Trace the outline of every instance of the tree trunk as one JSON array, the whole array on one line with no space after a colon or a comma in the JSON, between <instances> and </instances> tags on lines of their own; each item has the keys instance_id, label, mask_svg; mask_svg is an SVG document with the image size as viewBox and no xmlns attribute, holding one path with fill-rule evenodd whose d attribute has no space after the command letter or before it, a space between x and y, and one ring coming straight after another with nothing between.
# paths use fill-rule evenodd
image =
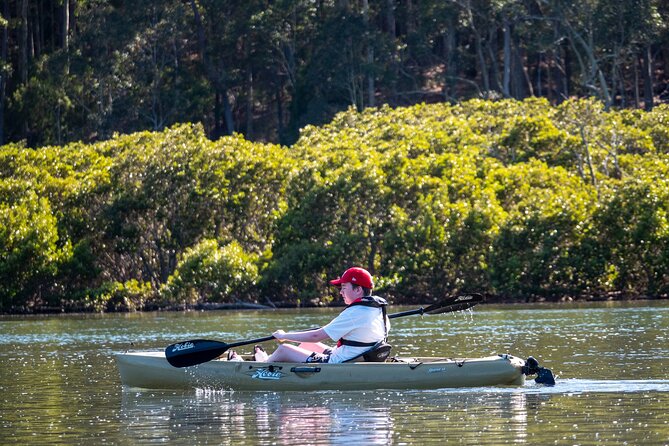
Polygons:
<instances>
[{"instance_id":1,"label":"tree trunk","mask_svg":"<svg viewBox=\"0 0 669 446\"><path fill-rule=\"evenodd\" d=\"M56 9L55 2L49 2L48 5L49 10L47 15L49 19L48 30L49 35L52 36L59 32L59 30L56 30ZM56 44L55 39L52 37L48 39L49 47L47 51L52 52L56 50Z\"/></svg>"},{"instance_id":2,"label":"tree trunk","mask_svg":"<svg viewBox=\"0 0 669 446\"><path fill-rule=\"evenodd\" d=\"M39 25L38 27L37 38L40 51L38 52L41 54L48 51L45 47L45 29L47 26L46 19L46 15L44 10L45 8L44 2L39 2L37 8L37 12Z\"/></svg>"},{"instance_id":3,"label":"tree trunk","mask_svg":"<svg viewBox=\"0 0 669 446\"><path fill-rule=\"evenodd\" d=\"M411 34L415 31L414 21L414 8L412 0L405 0L406 8L406 34L407 36Z\"/></svg>"},{"instance_id":4,"label":"tree trunk","mask_svg":"<svg viewBox=\"0 0 669 446\"><path fill-rule=\"evenodd\" d=\"M18 48L19 52L18 71L20 83L27 83L28 47L28 0L20 0L19 7L19 18L20 22L19 29L19 35Z\"/></svg>"},{"instance_id":5,"label":"tree trunk","mask_svg":"<svg viewBox=\"0 0 669 446\"><path fill-rule=\"evenodd\" d=\"M456 55L455 26L453 23L453 19L449 17L447 24L446 33L442 35L443 45L445 69L444 71L445 75L443 91L444 98L447 100L454 100L457 94L455 90L455 79L457 74L456 69Z\"/></svg>"},{"instance_id":6,"label":"tree trunk","mask_svg":"<svg viewBox=\"0 0 669 446\"><path fill-rule=\"evenodd\" d=\"M483 85L483 91L487 92L490 90L490 86L488 68L485 58L483 44L482 39L477 29L471 24L474 32L476 47L476 51L480 66L481 73Z\"/></svg>"},{"instance_id":7,"label":"tree trunk","mask_svg":"<svg viewBox=\"0 0 669 446\"><path fill-rule=\"evenodd\" d=\"M489 38L489 43L487 46L488 51L487 52L490 60L489 81L491 90L498 92L502 90L500 82L500 73L499 66L497 62L498 48L498 41L497 36L498 32L497 28L492 27L489 31L488 40Z\"/></svg>"},{"instance_id":8,"label":"tree trunk","mask_svg":"<svg viewBox=\"0 0 669 446\"><path fill-rule=\"evenodd\" d=\"M253 108L254 96L253 72L250 66L247 69L247 83L246 118L246 138L250 140L253 138L253 120L254 106Z\"/></svg>"},{"instance_id":9,"label":"tree trunk","mask_svg":"<svg viewBox=\"0 0 669 446\"><path fill-rule=\"evenodd\" d=\"M640 101L639 78L639 70L638 57L634 56L634 61L633 67L634 73L634 107L639 109Z\"/></svg>"},{"instance_id":10,"label":"tree trunk","mask_svg":"<svg viewBox=\"0 0 669 446\"><path fill-rule=\"evenodd\" d=\"M35 51L34 32L34 21L30 13L30 7L28 13L28 22L27 20L28 28L27 32L28 36L28 61L35 60L36 55Z\"/></svg>"},{"instance_id":11,"label":"tree trunk","mask_svg":"<svg viewBox=\"0 0 669 446\"><path fill-rule=\"evenodd\" d=\"M510 26L507 20L504 20L503 25L504 41L504 45L503 58L504 62L503 75L502 92L505 98L509 98L511 95L510 82L511 84L511 73L512 71L511 66L512 62L511 49L511 35Z\"/></svg>"},{"instance_id":12,"label":"tree trunk","mask_svg":"<svg viewBox=\"0 0 669 446\"><path fill-rule=\"evenodd\" d=\"M232 114L232 108L227 94L227 90L223 89L220 93L222 97L224 117L226 129L226 134L231 136L234 132L234 120Z\"/></svg>"},{"instance_id":13,"label":"tree trunk","mask_svg":"<svg viewBox=\"0 0 669 446\"><path fill-rule=\"evenodd\" d=\"M543 53L537 53L536 72L536 90L539 97L543 97L543 86L542 71Z\"/></svg>"},{"instance_id":14,"label":"tree trunk","mask_svg":"<svg viewBox=\"0 0 669 446\"><path fill-rule=\"evenodd\" d=\"M42 34L41 30L42 24L41 3L38 5L36 5L34 14L32 22L32 45L35 58L39 58L42 53Z\"/></svg>"},{"instance_id":15,"label":"tree trunk","mask_svg":"<svg viewBox=\"0 0 669 446\"><path fill-rule=\"evenodd\" d=\"M612 84L617 85L617 89L620 96L620 100L619 105L626 109L628 100L626 93L623 65L618 57L616 57L614 64L612 76L614 80ZM614 92L613 98L614 104L616 101L616 95ZM617 55L620 51L616 51Z\"/></svg>"},{"instance_id":16,"label":"tree trunk","mask_svg":"<svg viewBox=\"0 0 669 446\"><path fill-rule=\"evenodd\" d=\"M57 145L62 145L62 131L61 120L62 122L61 115L61 106L60 101L56 106L56 137L56 141Z\"/></svg>"},{"instance_id":17,"label":"tree trunk","mask_svg":"<svg viewBox=\"0 0 669 446\"><path fill-rule=\"evenodd\" d=\"M222 109L222 101L219 93L215 92L214 109L214 127L212 135L212 139L216 140L220 138L224 133L222 129L221 123Z\"/></svg>"},{"instance_id":18,"label":"tree trunk","mask_svg":"<svg viewBox=\"0 0 669 446\"><path fill-rule=\"evenodd\" d=\"M649 43L644 50L643 55L643 69L644 99L644 106L646 111L650 111L653 107L653 90L652 67L652 60L651 47Z\"/></svg>"},{"instance_id":19,"label":"tree trunk","mask_svg":"<svg viewBox=\"0 0 669 446\"><path fill-rule=\"evenodd\" d=\"M373 73L371 71L371 66L373 62L374 57L374 53L372 48L368 48L367 60L369 65L367 76L368 103L368 107L375 107L375 81Z\"/></svg>"},{"instance_id":20,"label":"tree trunk","mask_svg":"<svg viewBox=\"0 0 669 446\"><path fill-rule=\"evenodd\" d=\"M399 70L397 62L396 51L395 39L397 38L397 30L395 12L395 0L386 0L386 11L385 15L386 25L386 31L391 41L393 54L391 56L390 69L392 73L390 83L390 97L395 98L397 97L397 81Z\"/></svg>"},{"instance_id":21,"label":"tree trunk","mask_svg":"<svg viewBox=\"0 0 669 446\"><path fill-rule=\"evenodd\" d=\"M203 67L209 81L212 85L214 89L215 100L214 119L214 132L216 139L223 134L220 120L222 115L225 122L226 133L230 135L234 132L234 122L231 108L227 94L227 90L221 80L221 76L211 64L207 55L208 41L200 12L195 0L190 0L190 4L193 11ZM224 71L222 67L220 71Z\"/></svg>"},{"instance_id":22,"label":"tree trunk","mask_svg":"<svg viewBox=\"0 0 669 446\"><path fill-rule=\"evenodd\" d=\"M555 104L554 95L553 93L557 94L557 81L554 77L554 72L555 66L557 62L555 54L555 50L550 50L546 57L546 95L550 104Z\"/></svg>"},{"instance_id":23,"label":"tree trunk","mask_svg":"<svg viewBox=\"0 0 669 446\"><path fill-rule=\"evenodd\" d=\"M393 0L386 0L386 12L385 17L386 27L386 31L392 39L396 38L396 24L394 4L396 2Z\"/></svg>"},{"instance_id":24,"label":"tree trunk","mask_svg":"<svg viewBox=\"0 0 669 446\"><path fill-rule=\"evenodd\" d=\"M372 31L370 27L369 14L369 4L368 0L363 0L363 15L368 36L367 41L367 46L366 50L367 52L366 58L367 66L366 75L367 85L368 107L375 107L375 81L372 68L374 60L374 50L372 44Z\"/></svg>"},{"instance_id":25,"label":"tree trunk","mask_svg":"<svg viewBox=\"0 0 669 446\"><path fill-rule=\"evenodd\" d=\"M277 114L277 135L279 144L285 144L284 137L284 129L283 125L284 119L284 115L281 91L282 91L281 85L278 85L276 91L275 98L276 96Z\"/></svg>"},{"instance_id":26,"label":"tree trunk","mask_svg":"<svg viewBox=\"0 0 669 446\"><path fill-rule=\"evenodd\" d=\"M595 46L592 31L587 36L587 40L566 20L562 20L567 28L571 37L572 47L581 64L583 72L589 68L589 78L584 81L585 87L591 87L598 82L599 86L598 94L604 102L607 109L612 105L609 87L597 60L595 56ZM581 58L576 46L577 42L585 53L585 59Z\"/></svg>"},{"instance_id":27,"label":"tree trunk","mask_svg":"<svg viewBox=\"0 0 669 446\"><path fill-rule=\"evenodd\" d=\"M552 61L549 66L549 75L552 79L550 86L549 93L554 90L555 98L551 103L560 103L568 97L568 69L567 46L559 25L556 21L553 28L553 40L556 42L562 42L556 45L551 53Z\"/></svg>"},{"instance_id":28,"label":"tree trunk","mask_svg":"<svg viewBox=\"0 0 669 446\"><path fill-rule=\"evenodd\" d=\"M62 15L63 19L61 32L62 34L62 49L67 53L69 49L69 31L70 15L70 11L69 0L63 0L63 4Z\"/></svg>"},{"instance_id":29,"label":"tree trunk","mask_svg":"<svg viewBox=\"0 0 669 446\"><path fill-rule=\"evenodd\" d=\"M194 17L198 39L198 43L200 48L200 56L205 67L207 66L206 55L206 51L207 43L206 36L200 13L198 8L194 0L190 0L190 4L194 15Z\"/></svg>"},{"instance_id":30,"label":"tree trunk","mask_svg":"<svg viewBox=\"0 0 669 446\"><path fill-rule=\"evenodd\" d=\"M561 102L567 99L571 93L572 70L572 58L571 54L569 50L568 43L565 42L564 46L562 49L563 58L562 56L563 63L562 88L562 97L560 101Z\"/></svg>"},{"instance_id":31,"label":"tree trunk","mask_svg":"<svg viewBox=\"0 0 669 446\"><path fill-rule=\"evenodd\" d=\"M521 49L517 41L512 41L512 75L513 73L512 89L513 97L520 100L534 95L531 79L530 79Z\"/></svg>"},{"instance_id":32,"label":"tree trunk","mask_svg":"<svg viewBox=\"0 0 669 446\"><path fill-rule=\"evenodd\" d=\"M5 145L5 135L4 120L6 97L6 74L5 70L0 70L0 145ZM9 33L8 26L4 26L2 29L2 39L0 42L0 63L6 66L8 54L8 43ZM4 18L9 18L9 0L4 0L2 14Z\"/></svg>"}]
</instances>

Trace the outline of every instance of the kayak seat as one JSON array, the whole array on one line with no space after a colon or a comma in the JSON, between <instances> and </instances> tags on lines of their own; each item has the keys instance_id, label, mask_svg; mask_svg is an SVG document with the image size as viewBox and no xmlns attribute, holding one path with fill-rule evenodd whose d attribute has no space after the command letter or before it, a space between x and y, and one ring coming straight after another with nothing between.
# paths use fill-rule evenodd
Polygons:
<instances>
[{"instance_id":1,"label":"kayak seat","mask_svg":"<svg viewBox=\"0 0 669 446\"><path fill-rule=\"evenodd\" d=\"M344 362L385 362L388 357L389 357L392 346L384 341L380 341L366 352Z\"/></svg>"}]
</instances>

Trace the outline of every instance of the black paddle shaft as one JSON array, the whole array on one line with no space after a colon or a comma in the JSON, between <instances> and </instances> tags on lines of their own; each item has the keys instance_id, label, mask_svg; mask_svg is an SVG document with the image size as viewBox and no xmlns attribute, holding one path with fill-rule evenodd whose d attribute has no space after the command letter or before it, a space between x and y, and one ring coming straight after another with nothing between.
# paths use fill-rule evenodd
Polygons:
<instances>
[{"instance_id":1,"label":"black paddle shaft","mask_svg":"<svg viewBox=\"0 0 669 446\"><path fill-rule=\"evenodd\" d=\"M266 337L229 343L211 340L195 339L169 345L165 350L166 359L172 366L180 368L192 366L210 361L218 357L231 348L265 342L274 339L273 335ZM457 296L429 306L425 308L421 307L417 309L391 314L387 317L394 318L418 314L437 314L465 310L483 301L483 297L477 293L471 293ZM319 328L312 328L304 331L315 330Z\"/></svg>"}]
</instances>

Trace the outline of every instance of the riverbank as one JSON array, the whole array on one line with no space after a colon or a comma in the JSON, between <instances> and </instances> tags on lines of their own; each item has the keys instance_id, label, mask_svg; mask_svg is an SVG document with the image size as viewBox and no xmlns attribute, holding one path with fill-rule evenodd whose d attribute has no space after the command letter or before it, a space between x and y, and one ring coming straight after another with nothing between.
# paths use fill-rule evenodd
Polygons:
<instances>
[{"instance_id":1,"label":"riverbank","mask_svg":"<svg viewBox=\"0 0 669 446\"><path fill-rule=\"evenodd\" d=\"M159 305L151 304L139 309L132 309L119 305L101 311L97 311L91 308L79 307L51 307L45 306L23 307L0 313L0 315L22 315L96 313L167 312L210 311L255 310L265 310L282 309L344 307L340 302L329 305L318 305L311 303L304 305L296 305L295 303L279 302L268 304L261 304L248 302L226 303L221 303L203 302L205 303L170 305ZM529 296L523 299L497 295L484 295L484 304L499 304L508 305L531 304L546 304L584 302L613 302L636 301L654 301L669 300L669 295L650 296L634 295L624 295L620 293L612 293L605 295L564 296L556 297ZM428 305L433 302L413 303L400 303L391 301L391 305Z\"/></svg>"}]
</instances>

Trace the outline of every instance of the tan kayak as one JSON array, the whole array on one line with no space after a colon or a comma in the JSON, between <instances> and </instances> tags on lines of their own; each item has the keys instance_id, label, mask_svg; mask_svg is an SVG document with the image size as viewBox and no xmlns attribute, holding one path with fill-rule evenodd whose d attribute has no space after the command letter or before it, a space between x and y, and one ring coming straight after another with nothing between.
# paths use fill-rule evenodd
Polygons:
<instances>
[{"instance_id":1,"label":"tan kayak","mask_svg":"<svg viewBox=\"0 0 669 446\"><path fill-rule=\"evenodd\" d=\"M199 388L239 390L277 391L396 389L426 389L509 385L518 386L525 384L525 374L534 374L541 369L533 358L525 360L509 355L502 355L479 358L454 359L421 357L413 358L392 358L385 362L354 362L334 364L268 363L250 361L237 362L217 359L191 367L177 368L168 363L163 352L130 352L116 355L122 383L127 387L154 389L176 389Z\"/></svg>"}]
</instances>

